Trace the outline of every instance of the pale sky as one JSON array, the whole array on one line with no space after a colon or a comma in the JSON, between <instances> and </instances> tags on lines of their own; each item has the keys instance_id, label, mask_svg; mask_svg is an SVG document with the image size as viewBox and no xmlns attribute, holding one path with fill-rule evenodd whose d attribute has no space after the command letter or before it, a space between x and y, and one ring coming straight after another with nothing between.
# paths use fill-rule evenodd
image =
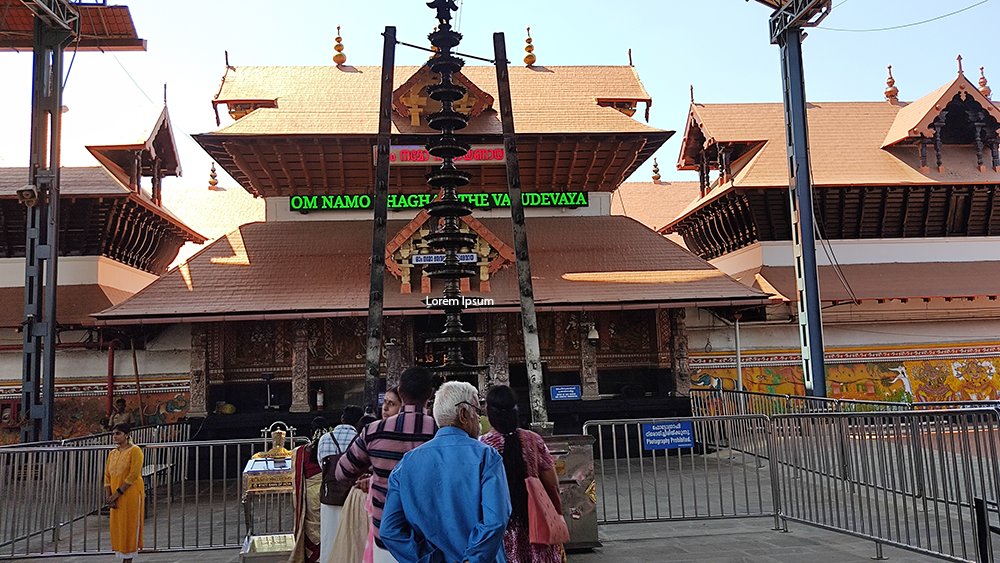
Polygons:
<instances>
[{"instance_id":1,"label":"pale sky","mask_svg":"<svg viewBox=\"0 0 1000 563\"><path fill-rule=\"evenodd\" d=\"M95 164L83 145L131 141L149 127L162 102L162 85L167 82L169 105L181 152L184 178L165 181L165 190L205 190L210 159L187 135L216 129L211 103L223 73L225 49L233 65L331 65L336 25L341 25L349 65L380 65L381 33L385 25L397 25L399 40L424 44L435 19L421 0L370 0L363 2L316 0L133 0L129 4L140 37L149 40L146 53L78 53L68 77L65 99L63 162L65 166ZM698 103L781 101L778 47L768 44L767 7L742 0L634 0L628 3L588 0L463 0L458 22L465 38L458 50L492 58L492 32L506 31L509 57L520 63L526 26L531 26L539 66L627 64L630 47L636 69L654 101L650 124L679 132L657 154L663 179L694 179L693 173L674 170L688 106L689 85L693 83ZM822 27L853 30L891 27L921 21L972 6L964 12L932 22L896 30L857 32L813 29L805 43L807 94L811 101L883 100L887 64L892 64L901 100L913 100L954 78L957 54L963 54L966 73L975 83L982 65L1000 96L1000 63L994 39L996 22L1000 20L1000 0L835 0L834 9ZM0 53L0 107L0 167L27 165L31 53ZM425 53L398 46L397 64L418 64L427 59ZM649 181L651 163L647 163L631 180ZM221 185L236 189L234 181L220 173Z\"/></svg>"}]
</instances>

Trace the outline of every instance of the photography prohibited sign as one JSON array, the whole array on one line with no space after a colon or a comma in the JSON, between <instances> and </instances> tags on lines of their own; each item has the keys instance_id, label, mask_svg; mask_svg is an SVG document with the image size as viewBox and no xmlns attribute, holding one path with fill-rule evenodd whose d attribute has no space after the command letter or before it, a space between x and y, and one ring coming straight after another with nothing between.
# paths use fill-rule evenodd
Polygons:
<instances>
[{"instance_id":1,"label":"photography prohibited sign","mask_svg":"<svg viewBox=\"0 0 1000 563\"><path fill-rule=\"evenodd\" d=\"M642 434L643 446L645 450L659 450L685 448L690 448L694 446L693 421L673 421L671 422L659 422L642 424Z\"/></svg>"}]
</instances>

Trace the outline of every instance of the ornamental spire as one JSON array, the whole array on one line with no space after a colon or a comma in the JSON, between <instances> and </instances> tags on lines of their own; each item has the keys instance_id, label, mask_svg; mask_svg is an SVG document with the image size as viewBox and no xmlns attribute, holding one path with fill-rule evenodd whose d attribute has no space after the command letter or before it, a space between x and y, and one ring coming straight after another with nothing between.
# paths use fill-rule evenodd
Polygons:
<instances>
[{"instance_id":1,"label":"ornamental spire","mask_svg":"<svg viewBox=\"0 0 1000 563\"><path fill-rule=\"evenodd\" d=\"M211 166L209 177L208 186L208 191L222 191L218 186L217 174L214 161Z\"/></svg>"},{"instance_id":2,"label":"ornamental spire","mask_svg":"<svg viewBox=\"0 0 1000 563\"><path fill-rule=\"evenodd\" d=\"M527 36L525 40L526 44L524 48L527 54L524 58L524 62L528 67L533 66L536 61L536 57L533 53L534 47L532 44L532 39L530 35L530 25L527 29Z\"/></svg>"},{"instance_id":3,"label":"ornamental spire","mask_svg":"<svg viewBox=\"0 0 1000 563\"><path fill-rule=\"evenodd\" d=\"M895 85L895 81L891 70L892 66L888 64L888 76L886 83L887 87L884 92L886 100L893 105L898 105L898 89Z\"/></svg>"},{"instance_id":4,"label":"ornamental spire","mask_svg":"<svg viewBox=\"0 0 1000 563\"><path fill-rule=\"evenodd\" d=\"M658 164L656 158L654 158L653 168L652 169L653 173L652 177L653 183L659 183L661 177L659 171Z\"/></svg>"},{"instance_id":5,"label":"ornamental spire","mask_svg":"<svg viewBox=\"0 0 1000 563\"><path fill-rule=\"evenodd\" d=\"M343 38L341 36L341 28L338 24L337 29L337 35L335 38L336 43L334 47L336 52L333 57L333 61L338 67L344 65L347 60L347 56L343 52L345 48L342 42Z\"/></svg>"},{"instance_id":6,"label":"ornamental spire","mask_svg":"<svg viewBox=\"0 0 1000 563\"><path fill-rule=\"evenodd\" d=\"M981 94L989 100L991 96L991 89L988 85L988 82L984 74L984 67L980 66L980 71L981 75L978 81L979 86L979 90Z\"/></svg>"},{"instance_id":7,"label":"ornamental spire","mask_svg":"<svg viewBox=\"0 0 1000 563\"><path fill-rule=\"evenodd\" d=\"M963 75L964 73L962 61L963 59L961 55L959 54L956 59L958 64L958 73L959 75Z\"/></svg>"}]
</instances>

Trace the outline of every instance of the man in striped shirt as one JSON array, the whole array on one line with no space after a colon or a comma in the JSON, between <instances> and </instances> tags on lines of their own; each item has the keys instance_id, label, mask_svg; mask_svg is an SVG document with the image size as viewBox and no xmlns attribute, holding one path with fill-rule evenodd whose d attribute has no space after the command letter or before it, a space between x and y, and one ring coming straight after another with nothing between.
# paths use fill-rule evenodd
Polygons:
<instances>
[{"instance_id":1,"label":"man in striped shirt","mask_svg":"<svg viewBox=\"0 0 1000 563\"><path fill-rule=\"evenodd\" d=\"M394 560L382 544L379 533L382 513L388 489L388 477L405 453L430 440L435 434L437 427L433 417L425 413L425 406L433 391L432 376L426 368L414 367L406 370L400 375L399 394L403 406L399 414L385 419L373 422L363 429L346 453L341 458L336 469L337 481L353 480L364 473L371 471L372 504L373 508L372 521L375 533L375 563Z\"/></svg>"}]
</instances>

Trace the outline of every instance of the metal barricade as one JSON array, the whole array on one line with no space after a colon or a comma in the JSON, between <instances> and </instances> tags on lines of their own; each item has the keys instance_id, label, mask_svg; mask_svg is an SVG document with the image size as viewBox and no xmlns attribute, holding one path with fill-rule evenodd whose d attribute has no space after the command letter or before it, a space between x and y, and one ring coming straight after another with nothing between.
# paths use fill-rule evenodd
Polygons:
<instances>
[{"instance_id":1,"label":"metal barricade","mask_svg":"<svg viewBox=\"0 0 1000 563\"><path fill-rule=\"evenodd\" d=\"M99 553L110 552L108 517L104 504L103 474L109 448L105 446L48 446L44 447L9 447L0 450L0 559L37 555ZM251 455L265 448L261 439L219 441L152 443L142 446L144 456L143 477L145 494L144 550L174 550L240 546L246 533L242 500L243 493L242 470ZM253 529L260 532L290 532L293 526L291 494L265 495L255 500Z\"/></svg>"},{"instance_id":2,"label":"metal barricade","mask_svg":"<svg viewBox=\"0 0 1000 563\"><path fill-rule=\"evenodd\" d=\"M822 413L780 415L773 418L773 463L779 478L781 518L873 540L880 556L882 543L953 561L976 561L992 555L978 553L974 500L977 496L996 509L1000 484L998 433L1000 422L996 409L970 409L937 411Z\"/></svg>"},{"instance_id":3,"label":"metal barricade","mask_svg":"<svg viewBox=\"0 0 1000 563\"><path fill-rule=\"evenodd\" d=\"M777 526L777 496L769 461L771 442L768 418L760 415L690 418L668 418L592 421L585 423L583 431L596 439L595 471L597 483L598 522L602 524L680 520L759 517L774 517Z\"/></svg>"}]
</instances>

